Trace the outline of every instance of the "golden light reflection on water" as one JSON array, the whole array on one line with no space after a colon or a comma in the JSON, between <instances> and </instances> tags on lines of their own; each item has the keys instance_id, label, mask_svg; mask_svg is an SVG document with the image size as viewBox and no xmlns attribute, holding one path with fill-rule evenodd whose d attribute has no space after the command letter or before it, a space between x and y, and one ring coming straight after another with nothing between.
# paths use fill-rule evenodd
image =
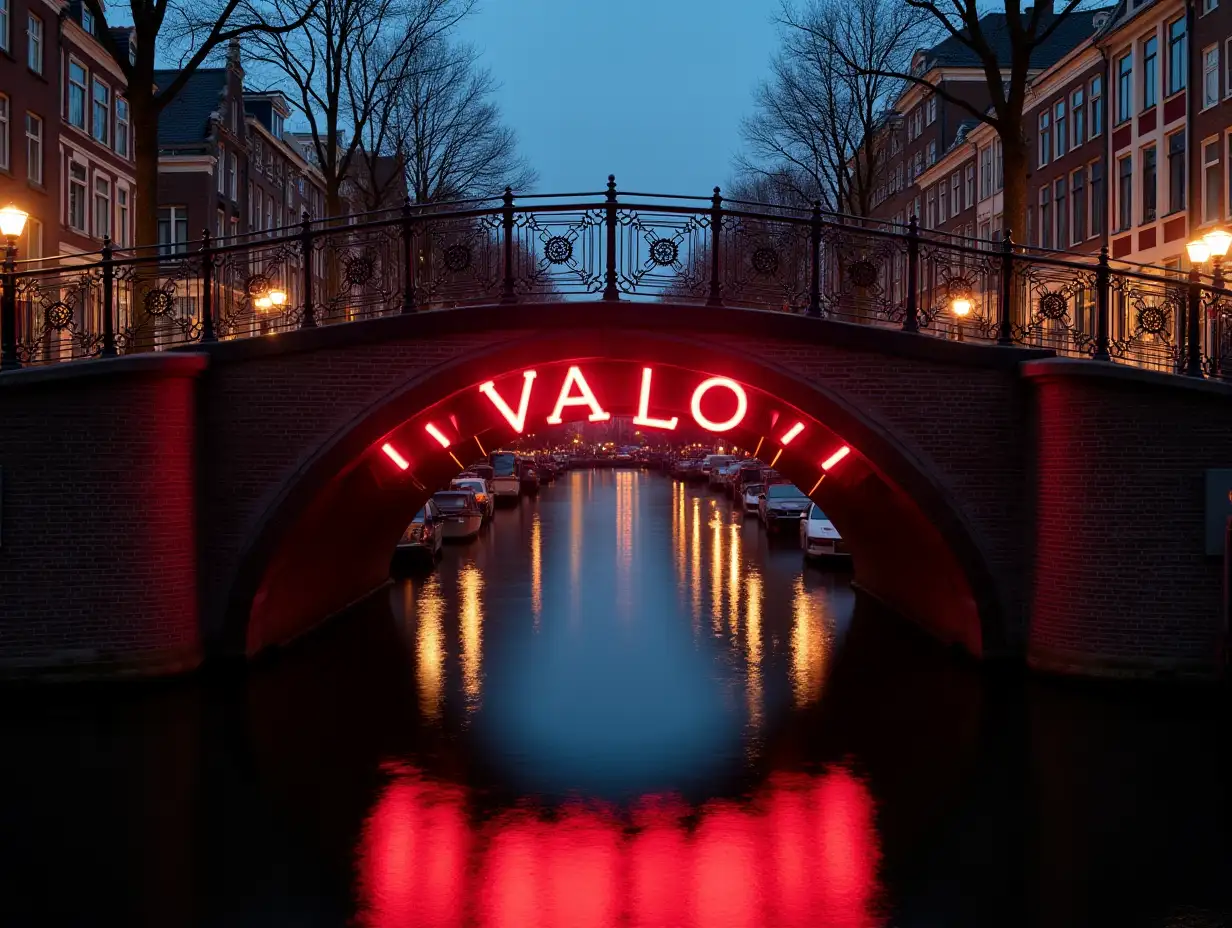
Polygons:
<instances>
[{"instance_id":1,"label":"golden light reflection on water","mask_svg":"<svg viewBox=\"0 0 1232 928\"><path fill-rule=\"evenodd\" d=\"M628 575L632 560L633 540L633 526L634 510L636 505L634 475L631 471L619 471L616 475L616 521L618 588L627 588Z\"/></svg>"},{"instance_id":2,"label":"golden light reflection on water","mask_svg":"<svg viewBox=\"0 0 1232 928\"><path fill-rule=\"evenodd\" d=\"M424 582L417 595L412 583L404 584L404 617L417 616L416 635L416 678L421 713L429 720L437 720L441 717L444 679L445 647L443 623L445 604L438 577L433 575Z\"/></svg>"},{"instance_id":3,"label":"golden light reflection on water","mask_svg":"<svg viewBox=\"0 0 1232 928\"><path fill-rule=\"evenodd\" d=\"M798 708L816 700L820 694L822 682L829 651L829 633L822 603L809 596L804 584L803 575L798 575L793 584L793 620L791 636L791 661L793 693Z\"/></svg>"},{"instance_id":4,"label":"golden light reflection on water","mask_svg":"<svg viewBox=\"0 0 1232 928\"><path fill-rule=\"evenodd\" d=\"M696 638L700 631L701 601L702 597L701 580L701 526L700 499L694 496L692 512L691 551L690 563L691 567L690 581L691 607L694 637Z\"/></svg>"},{"instance_id":5,"label":"golden light reflection on water","mask_svg":"<svg viewBox=\"0 0 1232 928\"><path fill-rule=\"evenodd\" d=\"M569 497L570 509L569 537L570 559L570 620L578 620L581 605L581 570L584 528L583 516L585 507L584 502L582 480L571 480ZM589 478L587 482L589 488Z\"/></svg>"},{"instance_id":6,"label":"golden light reflection on water","mask_svg":"<svg viewBox=\"0 0 1232 928\"><path fill-rule=\"evenodd\" d=\"M461 652L463 685L468 711L474 711L480 704L482 682L483 592L484 580L481 571L472 563L468 563L460 569L458 576L458 588L461 618Z\"/></svg>"},{"instance_id":7,"label":"golden light reflection on water","mask_svg":"<svg viewBox=\"0 0 1232 928\"><path fill-rule=\"evenodd\" d=\"M756 731L761 728L763 720L763 686L761 666L762 650L761 633L762 615L762 579L760 573L751 569L746 576L746 615L745 630L747 687L746 691L750 730Z\"/></svg>"},{"instance_id":8,"label":"golden light reflection on water","mask_svg":"<svg viewBox=\"0 0 1232 928\"><path fill-rule=\"evenodd\" d=\"M535 629L539 631L542 609L542 526L539 512L535 512L532 520L531 543L531 577L532 611Z\"/></svg>"},{"instance_id":9,"label":"golden light reflection on water","mask_svg":"<svg viewBox=\"0 0 1232 928\"><path fill-rule=\"evenodd\" d=\"M728 580L728 610L730 631L733 636L738 635L740 623L740 570L742 559L742 549L741 526L733 522L730 526Z\"/></svg>"},{"instance_id":10,"label":"golden light reflection on water","mask_svg":"<svg viewBox=\"0 0 1232 928\"><path fill-rule=\"evenodd\" d=\"M722 634L723 622L722 598L723 592L723 522L716 508L715 500L711 499L711 517L709 525L711 529L712 559L711 568L711 614L713 631L717 635Z\"/></svg>"}]
</instances>

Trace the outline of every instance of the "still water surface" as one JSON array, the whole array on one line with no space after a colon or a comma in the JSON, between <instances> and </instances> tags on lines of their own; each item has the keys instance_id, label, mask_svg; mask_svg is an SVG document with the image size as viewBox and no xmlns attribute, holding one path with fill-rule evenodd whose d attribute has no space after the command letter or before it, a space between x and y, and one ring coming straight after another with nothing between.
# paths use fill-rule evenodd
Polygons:
<instances>
[{"instance_id":1,"label":"still water surface","mask_svg":"<svg viewBox=\"0 0 1232 928\"><path fill-rule=\"evenodd\" d=\"M1229 803L1228 711L1222 694L1036 680L985 674L855 600L846 574L804 564L793 539L774 543L719 496L645 472L573 471L515 510L502 510L477 543L449 548L436 570L408 580L244 677L125 687L8 690L0 707L0 924L515 926L1219 925L1232 916L1232 807Z\"/></svg>"}]
</instances>

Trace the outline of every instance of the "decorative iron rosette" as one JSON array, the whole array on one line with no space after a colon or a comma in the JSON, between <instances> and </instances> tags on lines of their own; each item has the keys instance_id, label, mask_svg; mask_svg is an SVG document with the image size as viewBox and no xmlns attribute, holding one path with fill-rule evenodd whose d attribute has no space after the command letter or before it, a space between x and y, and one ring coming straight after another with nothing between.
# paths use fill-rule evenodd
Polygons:
<instances>
[{"instance_id":1,"label":"decorative iron rosette","mask_svg":"<svg viewBox=\"0 0 1232 928\"><path fill-rule=\"evenodd\" d=\"M74 314L73 308L68 304L62 301L57 301L47 306L44 312L45 324L51 329L58 331L65 329L72 323Z\"/></svg>"},{"instance_id":2,"label":"decorative iron rosette","mask_svg":"<svg viewBox=\"0 0 1232 928\"><path fill-rule=\"evenodd\" d=\"M1138 328L1145 333L1158 336L1167 333L1170 323L1171 313L1166 303L1159 305L1142 305L1137 311L1136 317Z\"/></svg>"},{"instance_id":3,"label":"decorative iron rosette","mask_svg":"<svg viewBox=\"0 0 1232 928\"><path fill-rule=\"evenodd\" d=\"M1040 296L1038 306L1038 313L1041 318L1051 321L1058 321L1064 319L1068 312L1068 302L1062 294L1057 292L1046 292Z\"/></svg>"},{"instance_id":4,"label":"decorative iron rosette","mask_svg":"<svg viewBox=\"0 0 1232 928\"><path fill-rule=\"evenodd\" d=\"M873 286L877 279L877 265L872 261L866 258L853 262L848 268L848 277L852 284L859 288L867 288Z\"/></svg>"},{"instance_id":5,"label":"decorative iron rosette","mask_svg":"<svg viewBox=\"0 0 1232 928\"><path fill-rule=\"evenodd\" d=\"M447 246L443 253L443 263L447 270L455 273L464 271L471 266L472 257L470 249L464 244L458 243Z\"/></svg>"},{"instance_id":6,"label":"decorative iron rosette","mask_svg":"<svg viewBox=\"0 0 1232 928\"><path fill-rule=\"evenodd\" d=\"M777 252L773 247L764 246L756 249L752 254L751 263L753 270L761 276L772 276L779 268L779 257Z\"/></svg>"},{"instance_id":7,"label":"decorative iron rosette","mask_svg":"<svg viewBox=\"0 0 1232 928\"><path fill-rule=\"evenodd\" d=\"M146 292L143 299L145 311L151 316L160 317L169 315L173 308L173 299L171 293L163 289L153 289Z\"/></svg>"},{"instance_id":8,"label":"decorative iron rosette","mask_svg":"<svg viewBox=\"0 0 1232 928\"><path fill-rule=\"evenodd\" d=\"M951 303L960 299L966 300L974 302L974 289L971 282L967 279L963 277L956 277L949 280L946 286L946 291L948 299Z\"/></svg>"},{"instance_id":9,"label":"decorative iron rosette","mask_svg":"<svg viewBox=\"0 0 1232 928\"><path fill-rule=\"evenodd\" d=\"M564 264L571 260L573 253L573 245L565 236L552 236L545 244L544 253L547 260L554 265Z\"/></svg>"},{"instance_id":10,"label":"decorative iron rosette","mask_svg":"<svg viewBox=\"0 0 1232 928\"><path fill-rule=\"evenodd\" d=\"M343 282L348 287L358 287L366 285L375 277L376 271L373 260L365 255L353 255L344 260Z\"/></svg>"},{"instance_id":11,"label":"decorative iron rosette","mask_svg":"<svg viewBox=\"0 0 1232 928\"><path fill-rule=\"evenodd\" d=\"M658 238L651 243L649 251L649 257L654 264L660 266L666 266L674 264L677 260L679 253L678 245L674 241L664 238Z\"/></svg>"},{"instance_id":12,"label":"decorative iron rosette","mask_svg":"<svg viewBox=\"0 0 1232 928\"><path fill-rule=\"evenodd\" d=\"M268 277L261 273L257 273L248 277L245 283L245 290L249 297L254 299L265 296L271 288L271 283Z\"/></svg>"}]
</instances>

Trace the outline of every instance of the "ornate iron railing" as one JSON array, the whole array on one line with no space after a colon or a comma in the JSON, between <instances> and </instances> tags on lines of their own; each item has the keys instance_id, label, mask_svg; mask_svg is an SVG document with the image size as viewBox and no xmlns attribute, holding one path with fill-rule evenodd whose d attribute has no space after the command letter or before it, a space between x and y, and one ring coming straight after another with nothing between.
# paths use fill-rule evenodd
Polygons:
<instances>
[{"instance_id":1,"label":"ornate iron railing","mask_svg":"<svg viewBox=\"0 0 1232 928\"><path fill-rule=\"evenodd\" d=\"M1232 301L1218 270L1213 277L1112 263L1106 251L1084 262L1022 248L1009 240L991 243L921 232L914 220L902 226L807 210L724 199L717 187L709 198L618 192L611 176L604 191L588 194L485 198L324 220L305 217L297 226L216 241L207 232L195 241L122 251L106 240L98 253L18 261L13 242L6 251L0 305L0 363L7 368L168 348L440 308L553 301L665 301L775 310L859 324L898 328L927 337L1019 345L1195 376L1232 377Z\"/></svg>"}]
</instances>

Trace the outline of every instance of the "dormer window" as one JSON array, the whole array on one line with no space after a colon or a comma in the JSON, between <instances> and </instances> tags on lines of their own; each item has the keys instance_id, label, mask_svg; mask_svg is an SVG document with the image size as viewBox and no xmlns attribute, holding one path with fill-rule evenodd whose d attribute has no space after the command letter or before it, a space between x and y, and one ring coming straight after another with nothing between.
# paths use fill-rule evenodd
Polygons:
<instances>
[{"instance_id":1,"label":"dormer window","mask_svg":"<svg viewBox=\"0 0 1232 928\"><path fill-rule=\"evenodd\" d=\"M281 139L283 131L283 116L275 110L271 110L271 133L277 138Z\"/></svg>"},{"instance_id":2,"label":"dormer window","mask_svg":"<svg viewBox=\"0 0 1232 928\"><path fill-rule=\"evenodd\" d=\"M81 27L86 33L94 35L94 17L90 10L83 6L81 13Z\"/></svg>"}]
</instances>

